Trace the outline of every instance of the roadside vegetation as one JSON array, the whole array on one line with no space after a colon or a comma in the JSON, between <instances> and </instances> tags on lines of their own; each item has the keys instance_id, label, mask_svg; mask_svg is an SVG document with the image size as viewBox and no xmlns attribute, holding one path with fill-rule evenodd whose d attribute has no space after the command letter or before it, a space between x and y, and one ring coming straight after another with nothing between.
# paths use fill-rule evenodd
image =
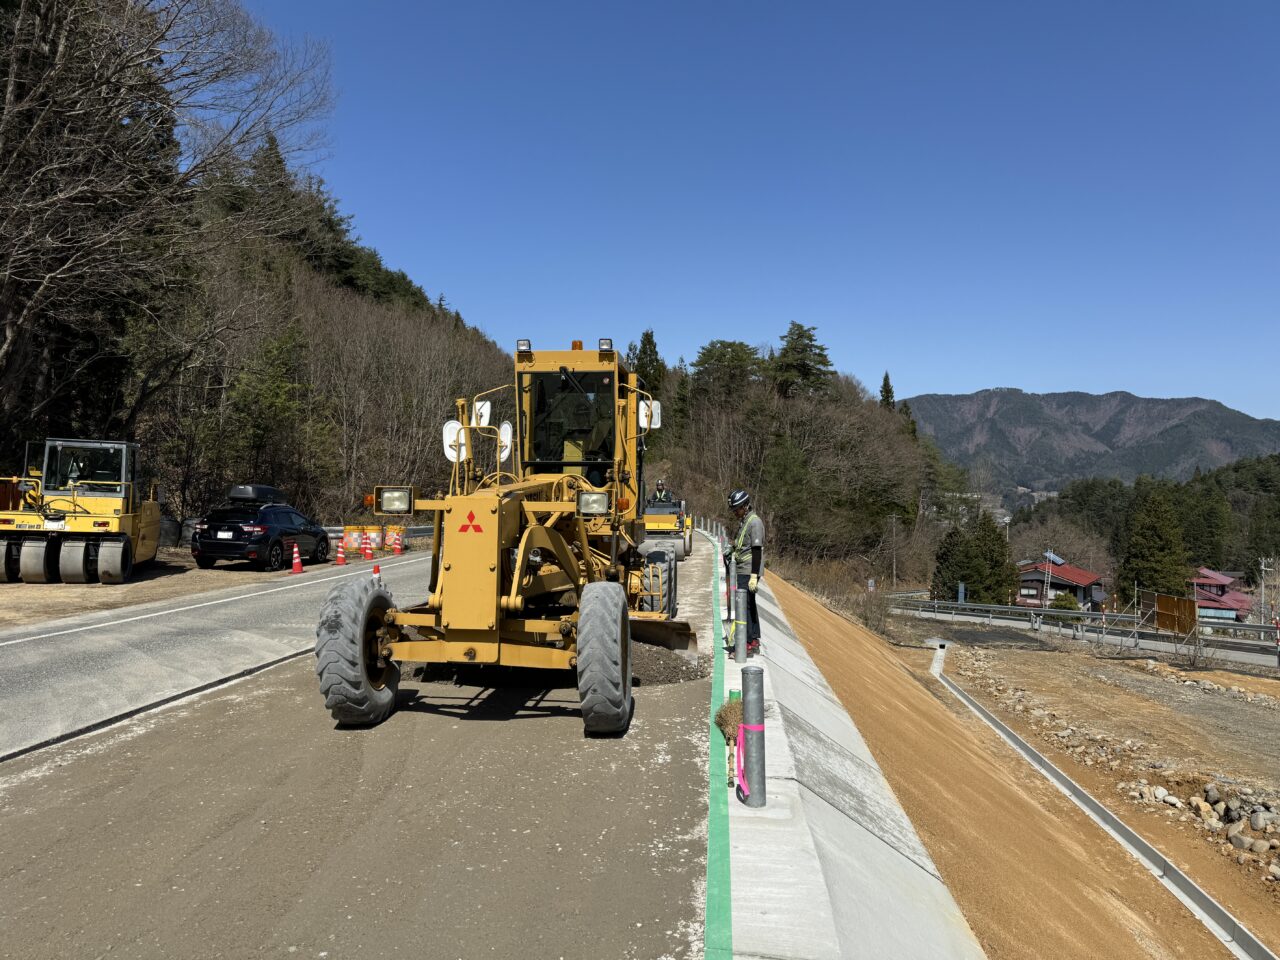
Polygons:
<instances>
[{"instance_id":1,"label":"roadside vegetation","mask_svg":"<svg viewBox=\"0 0 1280 960\"><path fill-rule=\"evenodd\" d=\"M867 581L875 579L879 593L892 589L894 573L899 584L929 583L937 547L950 523L963 521L954 504L968 490L965 474L945 462L929 440L918 435L909 410L895 402L887 372L878 395L834 369L815 328L792 321L773 344L754 346L741 341L711 340L691 362L666 363L650 330L629 348L632 361L664 405L664 425L650 443L650 479L660 475L697 510L729 520L724 498L732 488L747 488L767 527L769 567L876 622L883 622L883 606L867 600Z\"/></svg>"},{"instance_id":2,"label":"roadside vegetation","mask_svg":"<svg viewBox=\"0 0 1280 960\"><path fill-rule=\"evenodd\" d=\"M1135 579L1142 588L1178 595L1186 594L1186 578L1193 567L1204 566L1217 570L1242 571L1255 585L1260 578L1259 558L1280 556L1280 455L1247 459L1207 472L1198 472L1184 483L1141 477L1131 485L1115 479L1088 479L1069 483L1058 497L1015 515L1011 539L1028 556L1036 556L1047 547L1092 571L1114 573L1116 593L1130 600Z\"/></svg>"}]
</instances>

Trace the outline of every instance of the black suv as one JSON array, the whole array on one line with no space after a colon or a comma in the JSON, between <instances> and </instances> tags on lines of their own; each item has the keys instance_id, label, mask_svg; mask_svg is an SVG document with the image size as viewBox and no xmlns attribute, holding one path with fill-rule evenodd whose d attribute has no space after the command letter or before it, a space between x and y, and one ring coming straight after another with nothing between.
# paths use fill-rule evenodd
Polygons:
<instances>
[{"instance_id":1,"label":"black suv","mask_svg":"<svg viewBox=\"0 0 1280 960\"><path fill-rule=\"evenodd\" d=\"M208 569L219 560L249 560L262 570L280 570L291 563L293 546L296 542L303 558L324 563L329 557L329 539L324 529L285 503L282 494L274 488L261 485L244 485L231 488L227 502L211 511L208 516L195 525L191 542L192 553L199 568Z\"/></svg>"}]
</instances>

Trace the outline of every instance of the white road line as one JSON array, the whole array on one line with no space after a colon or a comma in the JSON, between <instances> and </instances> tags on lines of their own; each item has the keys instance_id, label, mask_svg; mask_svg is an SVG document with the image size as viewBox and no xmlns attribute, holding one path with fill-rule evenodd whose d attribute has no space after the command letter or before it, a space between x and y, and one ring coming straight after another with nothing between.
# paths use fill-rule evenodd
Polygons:
<instances>
[{"instance_id":1,"label":"white road line","mask_svg":"<svg viewBox=\"0 0 1280 960\"><path fill-rule=\"evenodd\" d=\"M359 575L369 575L371 570L360 570L323 578L294 583L246 594L198 603L182 607L162 610L127 618L107 621L49 633L0 641L0 647L66 635L84 631L119 625L155 617L179 613L209 606L257 597L277 592L304 587ZM385 563L381 565L390 568L420 562L430 559L430 554L393 563Z\"/></svg>"}]
</instances>

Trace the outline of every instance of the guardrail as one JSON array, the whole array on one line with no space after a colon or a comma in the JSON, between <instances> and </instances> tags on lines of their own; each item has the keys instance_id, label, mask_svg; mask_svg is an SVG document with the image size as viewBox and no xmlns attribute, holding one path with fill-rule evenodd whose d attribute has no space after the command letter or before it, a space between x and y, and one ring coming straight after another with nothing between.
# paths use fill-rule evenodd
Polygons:
<instances>
[{"instance_id":1,"label":"guardrail","mask_svg":"<svg viewBox=\"0 0 1280 960\"><path fill-rule=\"evenodd\" d=\"M1046 626L1069 626L1073 635L1079 634L1083 640L1091 636L1103 639L1119 634L1158 639L1181 645L1228 646L1262 654L1274 653L1277 647L1277 629L1274 625L1237 623L1225 624L1200 619L1196 632L1189 637L1157 630L1149 620L1134 614L1108 613L1040 608L913 599L895 596L890 607L895 611L935 617L962 617L1026 625L1033 629L1042 629Z\"/></svg>"}]
</instances>

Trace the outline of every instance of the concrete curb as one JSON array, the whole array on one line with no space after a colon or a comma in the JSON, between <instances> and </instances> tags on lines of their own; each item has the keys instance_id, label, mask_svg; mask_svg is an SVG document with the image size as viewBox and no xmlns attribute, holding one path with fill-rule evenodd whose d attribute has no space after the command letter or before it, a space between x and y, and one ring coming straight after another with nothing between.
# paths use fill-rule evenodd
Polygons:
<instances>
[{"instance_id":1,"label":"concrete curb","mask_svg":"<svg viewBox=\"0 0 1280 960\"><path fill-rule=\"evenodd\" d=\"M733 953L735 957L805 960L861 956L908 958L981 958L986 957L854 724L806 652L769 589L763 584L757 596L763 628L763 653L749 662L764 668L768 804L753 810L729 798ZM725 688L741 689L741 668L725 657Z\"/></svg>"}]
</instances>

